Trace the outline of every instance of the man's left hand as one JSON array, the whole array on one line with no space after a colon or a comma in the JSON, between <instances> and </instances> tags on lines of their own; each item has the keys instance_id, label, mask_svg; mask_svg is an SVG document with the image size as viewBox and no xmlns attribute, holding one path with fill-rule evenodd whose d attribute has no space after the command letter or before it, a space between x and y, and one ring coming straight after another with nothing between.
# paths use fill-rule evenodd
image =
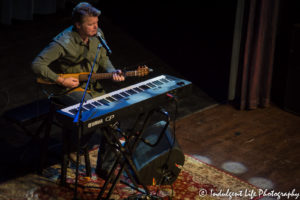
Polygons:
<instances>
[{"instance_id":1,"label":"man's left hand","mask_svg":"<svg viewBox=\"0 0 300 200\"><path fill-rule=\"evenodd\" d=\"M121 70L115 70L117 71L113 72L113 80L118 82L126 80L125 79L125 78Z\"/></svg>"}]
</instances>

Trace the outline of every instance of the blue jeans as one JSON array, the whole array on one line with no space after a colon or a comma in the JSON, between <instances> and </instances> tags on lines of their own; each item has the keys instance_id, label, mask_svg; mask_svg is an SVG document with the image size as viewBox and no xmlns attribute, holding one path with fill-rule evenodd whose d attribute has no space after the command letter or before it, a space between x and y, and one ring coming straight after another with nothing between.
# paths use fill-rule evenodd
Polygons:
<instances>
[{"instance_id":1,"label":"blue jeans","mask_svg":"<svg viewBox=\"0 0 300 200\"><path fill-rule=\"evenodd\" d=\"M83 94L83 92L77 91L75 92L70 93L57 97L55 97L54 100L56 103L61 104L65 106L70 106L81 102ZM85 100L93 99L92 98L92 96L88 93L86 93Z\"/></svg>"}]
</instances>

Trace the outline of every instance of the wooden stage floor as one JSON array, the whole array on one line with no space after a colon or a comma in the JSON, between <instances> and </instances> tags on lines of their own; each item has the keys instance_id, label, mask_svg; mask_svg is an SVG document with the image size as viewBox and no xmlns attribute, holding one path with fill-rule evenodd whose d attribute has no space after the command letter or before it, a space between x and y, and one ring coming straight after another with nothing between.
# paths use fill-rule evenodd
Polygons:
<instances>
[{"instance_id":1,"label":"wooden stage floor","mask_svg":"<svg viewBox=\"0 0 300 200\"><path fill-rule=\"evenodd\" d=\"M202 160L220 169L225 170L242 179L263 188L284 192L292 191L294 189L299 193L300 179L300 117L284 111L274 106L266 108L248 111L241 111L237 110L230 105L219 105L210 109L190 115L178 121L176 125L177 129L176 134L178 140L184 152L188 154L195 154Z\"/></svg>"}]
</instances>

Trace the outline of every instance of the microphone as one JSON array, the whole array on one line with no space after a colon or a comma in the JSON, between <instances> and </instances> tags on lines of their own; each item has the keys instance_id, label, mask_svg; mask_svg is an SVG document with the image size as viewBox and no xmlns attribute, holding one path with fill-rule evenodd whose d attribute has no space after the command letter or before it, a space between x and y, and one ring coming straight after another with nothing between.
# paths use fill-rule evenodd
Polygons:
<instances>
[{"instance_id":1,"label":"microphone","mask_svg":"<svg viewBox=\"0 0 300 200\"><path fill-rule=\"evenodd\" d=\"M99 32L97 32L97 35L96 35L100 42L104 47L107 51L109 55L110 54L112 53L112 52L108 46L105 41L102 37L101 33Z\"/></svg>"}]
</instances>

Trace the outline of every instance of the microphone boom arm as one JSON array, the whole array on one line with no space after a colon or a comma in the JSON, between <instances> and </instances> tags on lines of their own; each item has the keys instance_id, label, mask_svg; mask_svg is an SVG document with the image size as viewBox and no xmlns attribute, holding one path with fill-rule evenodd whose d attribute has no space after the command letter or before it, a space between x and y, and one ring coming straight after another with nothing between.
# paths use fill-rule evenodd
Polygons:
<instances>
[{"instance_id":1,"label":"microphone boom arm","mask_svg":"<svg viewBox=\"0 0 300 200\"><path fill-rule=\"evenodd\" d=\"M111 50L104 39L103 40L102 36L100 32L97 32L97 37L104 48L107 50L108 54L111 54L113 52Z\"/></svg>"}]
</instances>

